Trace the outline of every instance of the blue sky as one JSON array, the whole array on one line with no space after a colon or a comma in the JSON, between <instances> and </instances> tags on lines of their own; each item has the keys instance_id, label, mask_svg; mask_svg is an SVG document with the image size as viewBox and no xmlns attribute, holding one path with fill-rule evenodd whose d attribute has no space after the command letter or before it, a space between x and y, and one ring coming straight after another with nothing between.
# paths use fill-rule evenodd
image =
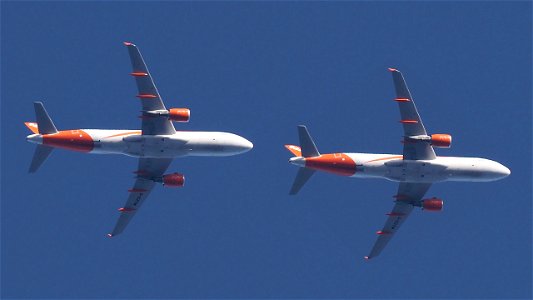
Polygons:
<instances>
[{"instance_id":1,"label":"blue sky","mask_svg":"<svg viewBox=\"0 0 533 300\"><path fill-rule=\"evenodd\" d=\"M2 227L1 290L4 298L112 298L193 298L297 298L531 298L531 198L532 77L531 44L531 2L399 2L304 2L198 2L96 2L66 3L2 2L1 56L2 178L1 223ZM192 122L175 126L184 130L216 130L234 132L251 140L256 147L244 155L225 158L191 158L175 160L169 169L187 175L187 185L180 190L157 187L124 234L114 239L107 238L132 183L137 161L131 157L90 155L56 150L36 175L26 173L35 147L24 140L29 133L22 123L34 119L32 101L43 100L58 129L85 128L138 129L138 102L127 51L121 41L133 41L140 47L167 107L189 107L192 111ZM453 148L437 151L439 155L484 157L501 162L512 170L511 177L492 183L444 183L434 185L427 194L445 199L445 210L441 213L414 212L380 257L368 262L364 261L391 206L398 185L384 180L356 180L318 173L296 197L287 196L296 168L286 162L290 156L282 144L297 143L296 124L307 124L321 152L401 153L401 130L391 77L386 67L396 67L403 72L428 131L453 134Z\"/></svg>"}]
</instances>

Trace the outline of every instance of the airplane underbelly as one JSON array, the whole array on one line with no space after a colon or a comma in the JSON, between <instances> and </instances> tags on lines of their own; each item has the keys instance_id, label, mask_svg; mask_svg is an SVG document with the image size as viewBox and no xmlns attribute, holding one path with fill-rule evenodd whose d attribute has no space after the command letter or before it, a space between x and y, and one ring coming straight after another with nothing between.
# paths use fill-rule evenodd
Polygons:
<instances>
[{"instance_id":1,"label":"airplane underbelly","mask_svg":"<svg viewBox=\"0 0 533 300\"><path fill-rule=\"evenodd\" d=\"M385 164L386 170L384 177L389 180L400 182L423 182L428 183L444 181L448 179L445 166L434 164L430 162L416 161L402 161L392 164Z\"/></svg>"},{"instance_id":2,"label":"airplane underbelly","mask_svg":"<svg viewBox=\"0 0 533 300\"><path fill-rule=\"evenodd\" d=\"M131 156L140 157L172 157L183 156L187 155L188 151L185 146L183 142L170 139L166 137L140 137L136 139L124 139L125 147L124 154Z\"/></svg>"}]
</instances>

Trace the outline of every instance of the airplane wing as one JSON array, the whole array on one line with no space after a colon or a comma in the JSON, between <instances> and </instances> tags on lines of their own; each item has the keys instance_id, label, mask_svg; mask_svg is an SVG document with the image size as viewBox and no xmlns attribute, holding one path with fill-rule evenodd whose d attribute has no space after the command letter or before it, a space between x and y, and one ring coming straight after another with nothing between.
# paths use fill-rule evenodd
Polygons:
<instances>
[{"instance_id":1,"label":"airplane wing","mask_svg":"<svg viewBox=\"0 0 533 300\"><path fill-rule=\"evenodd\" d=\"M401 118L400 122L402 123L404 131L404 144L403 155L405 160L431 160L437 158L433 149L428 140L411 140L407 137L418 136L427 136L427 133L416 107L415 103L411 95L401 72L397 69L389 68L392 73L393 81L395 86L396 94L395 100L398 102L400 111Z\"/></svg>"},{"instance_id":2,"label":"airplane wing","mask_svg":"<svg viewBox=\"0 0 533 300\"><path fill-rule=\"evenodd\" d=\"M119 209L120 215L115 227L112 232L108 234L109 238L121 233L125 228L141 206L145 199L147 198L155 184L154 179L160 178L173 160L170 158L140 158L138 169L135 173L137 173L137 178L132 189L129 190L130 194L126 203L123 207Z\"/></svg>"},{"instance_id":3,"label":"airplane wing","mask_svg":"<svg viewBox=\"0 0 533 300\"><path fill-rule=\"evenodd\" d=\"M142 111L149 111L166 110L164 104L138 48L135 44L128 42L124 42L128 49L133 69L131 75L135 77L138 89L138 93L137 97L140 99L142 106ZM174 134L176 131L171 121L167 117L154 115L149 117L142 117L142 135L167 135Z\"/></svg>"},{"instance_id":4,"label":"airplane wing","mask_svg":"<svg viewBox=\"0 0 533 300\"><path fill-rule=\"evenodd\" d=\"M378 256L396 232L407 218L415 206L419 206L420 202L431 185L431 183L400 183L397 195L396 196L396 202L391 212L387 213L388 217L383 229L377 232L378 237L369 255L364 258L369 259Z\"/></svg>"}]
</instances>

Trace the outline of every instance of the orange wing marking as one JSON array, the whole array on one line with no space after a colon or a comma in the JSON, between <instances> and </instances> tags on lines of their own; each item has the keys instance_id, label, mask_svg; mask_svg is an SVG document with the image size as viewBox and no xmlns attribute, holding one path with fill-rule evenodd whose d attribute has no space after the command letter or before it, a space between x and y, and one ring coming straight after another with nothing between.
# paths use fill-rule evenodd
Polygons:
<instances>
[{"instance_id":1,"label":"orange wing marking","mask_svg":"<svg viewBox=\"0 0 533 300\"><path fill-rule=\"evenodd\" d=\"M405 124L416 124L419 122L416 120L401 120L398 122Z\"/></svg>"},{"instance_id":2,"label":"orange wing marking","mask_svg":"<svg viewBox=\"0 0 533 300\"><path fill-rule=\"evenodd\" d=\"M403 156L402 155L398 155L396 156L392 156L384 157L376 159L371 160L364 163L376 162L375 161L389 160L398 159L403 159Z\"/></svg>"},{"instance_id":3,"label":"orange wing marking","mask_svg":"<svg viewBox=\"0 0 533 300\"><path fill-rule=\"evenodd\" d=\"M119 136L134 135L138 135L142 134L142 131L132 131L134 132L129 132L121 133L117 134L104 137L105 138L110 138Z\"/></svg>"}]
</instances>

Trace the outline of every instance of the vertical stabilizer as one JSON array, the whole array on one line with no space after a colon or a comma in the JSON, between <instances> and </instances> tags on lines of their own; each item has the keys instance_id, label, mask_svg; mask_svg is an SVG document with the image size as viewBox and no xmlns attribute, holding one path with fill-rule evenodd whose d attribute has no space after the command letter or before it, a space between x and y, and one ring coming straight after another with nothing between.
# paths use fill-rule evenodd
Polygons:
<instances>
[{"instance_id":1,"label":"vertical stabilizer","mask_svg":"<svg viewBox=\"0 0 533 300\"><path fill-rule=\"evenodd\" d=\"M298 125L298 131L302 156L305 157L311 157L320 156L320 153L319 153L315 144L306 127L306 126L302 125Z\"/></svg>"},{"instance_id":2,"label":"vertical stabilizer","mask_svg":"<svg viewBox=\"0 0 533 300\"><path fill-rule=\"evenodd\" d=\"M36 121L38 125L38 129L40 134L49 134L58 132L53 122L49 116L42 102L34 102L34 105L36 117Z\"/></svg>"},{"instance_id":3,"label":"vertical stabilizer","mask_svg":"<svg viewBox=\"0 0 533 300\"><path fill-rule=\"evenodd\" d=\"M37 145L35 149L34 155L29 169L29 173L33 173L37 171L38 169L48 157L54 148L42 145Z\"/></svg>"}]
</instances>

